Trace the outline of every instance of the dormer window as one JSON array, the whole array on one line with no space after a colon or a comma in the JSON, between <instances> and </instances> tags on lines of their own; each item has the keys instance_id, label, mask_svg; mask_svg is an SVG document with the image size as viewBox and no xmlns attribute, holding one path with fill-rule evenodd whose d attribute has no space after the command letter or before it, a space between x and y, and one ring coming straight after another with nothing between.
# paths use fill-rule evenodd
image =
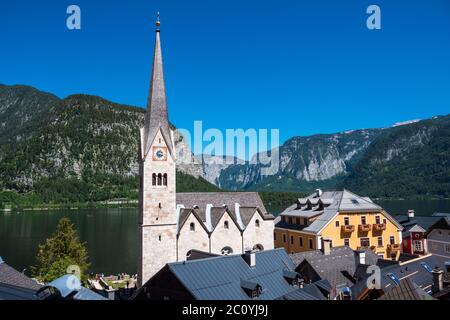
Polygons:
<instances>
[{"instance_id":1,"label":"dormer window","mask_svg":"<svg viewBox=\"0 0 450 320\"><path fill-rule=\"evenodd\" d=\"M195 231L195 223L191 223L190 226L190 231Z\"/></svg>"},{"instance_id":2,"label":"dormer window","mask_svg":"<svg viewBox=\"0 0 450 320\"><path fill-rule=\"evenodd\" d=\"M259 297L261 295L262 291L262 286L257 283L252 281L242 280L241 278L241 287L244 291L250 298L255 299Z\"/></svg>"},{"instance_id":3,"label":"dormer window","mask_svg":"<svg viewBox=\"0 0 450 320\"><path fill-rule=\"evenodd\" d=\"M230 222L226 221L224 223L224 229L229 229L229 223Z\"/></svg>"},{"instance_id":4,"label":"dormer window","mask_svg":"<svg viewBox=\"0 0 450 320\"><path fill-rule=\"evenodd\" d=\"M297 272L286 269L284 270L283 271L283 276L288 283L293 286L298 286L301 281L301 276Z\"/></svg>"}]
</instances>

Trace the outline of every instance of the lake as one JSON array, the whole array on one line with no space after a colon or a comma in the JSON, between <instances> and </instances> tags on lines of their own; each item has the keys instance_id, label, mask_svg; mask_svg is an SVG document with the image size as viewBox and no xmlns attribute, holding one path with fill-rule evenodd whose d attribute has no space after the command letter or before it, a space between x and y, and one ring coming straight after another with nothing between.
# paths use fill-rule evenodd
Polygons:
<instances>
[{"instance_id":1,"label":"lake","mask_svg":"<svg viewBox=\"0 0 450 320\"><path fill-rule=\"evenodd\" d=\"M91 271L96 273L115 274L122 272L133 274L137 272L137 209L93 209L15 212L0 212L0 256L10 265L20 271L27 269L34 263L38 245L53 233L60 218L67 217L73 222L78 232L80 239L87 242L91 265ZM405 214L408 209L414 209L417 215L430 215L435 212L450 212L450 200L385 200L376 202L392 215ZM268 209L276 215L284 208L270 207Z\"/></svg>"}]
</instances>

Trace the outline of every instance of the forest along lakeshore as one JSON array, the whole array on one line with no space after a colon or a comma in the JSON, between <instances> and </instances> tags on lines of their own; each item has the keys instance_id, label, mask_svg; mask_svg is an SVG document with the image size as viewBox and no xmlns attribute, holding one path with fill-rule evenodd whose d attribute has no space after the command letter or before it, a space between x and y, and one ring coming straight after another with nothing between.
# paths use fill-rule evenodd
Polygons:
<instances>
[{"instance_id":1,"label":"forest along lakeshore","mask_svg":"<svg viewBox=\"0 0 450 320\"><path fill-rule=\"evenodd\" d=\"M86 242L87 246L90 264L89 272L95 273L114 274L121 273L136 274L137 250L135 244L137 240L137 208L87 208L73 210L67 209L24 211L0 212L0 251L4 259L11 265L17 269L29 273L31 267L35 262L38 246L54 232L59 220L63 217L68 217L75 227L81 241ZM377 202L393 215L404 214L410 209L414 209L417 215L430 215L435 212L450 212L450 200L386 200ZM276 216L283 209L279 206L268 207Z\"/></svg>"}]
</instances>

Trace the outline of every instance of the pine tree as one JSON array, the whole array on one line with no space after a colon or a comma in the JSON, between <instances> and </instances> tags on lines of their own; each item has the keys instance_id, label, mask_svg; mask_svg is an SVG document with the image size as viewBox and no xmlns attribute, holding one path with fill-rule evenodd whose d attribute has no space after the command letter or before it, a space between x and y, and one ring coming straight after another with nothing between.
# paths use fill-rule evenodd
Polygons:
<instances>
[{"instance_id":1,"label":"pine tree","mask_svg":"<svg viewBox=\"0 0 450 320\"><path fill-rule=\"evenodd\" d=\"M66 274L69 266L74 265L79 267L81 280L85 280L85 274L89 266L86 243L80 243L73 225L68 218L62 218L57 225L56 232L42 244L38 246L37 260L37 264L31 268L34 277L45 283L50 282Z\"/></svg>"}]
</instances>

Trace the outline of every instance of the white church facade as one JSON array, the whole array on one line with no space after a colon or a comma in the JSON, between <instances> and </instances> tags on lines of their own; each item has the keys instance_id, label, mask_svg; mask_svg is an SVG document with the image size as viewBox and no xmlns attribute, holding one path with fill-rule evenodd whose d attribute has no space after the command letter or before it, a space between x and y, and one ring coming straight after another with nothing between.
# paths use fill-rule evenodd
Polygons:
<instances>
[{"instance_id":1,"label":"white church facade","mask_svg":"<svg viewBox=\"0 0 450 320\"><path fill-rule=\"evenodd\" d=\"M138 231L139 251L138 269L139 285L143 284L169 262L183 261L189 258L193 251L200 251L213 254L240 254L249 249L256 250L274 249L274 216L268 213L258 193L248 192L180 193L176 193L176 166L174 137L169 125L164 78L159 25L159 20L157 25L152 74L144 127L140 129L139 148L139 173L140 177L139 196L139 220Z\"/></svg>"}]
</instances>

